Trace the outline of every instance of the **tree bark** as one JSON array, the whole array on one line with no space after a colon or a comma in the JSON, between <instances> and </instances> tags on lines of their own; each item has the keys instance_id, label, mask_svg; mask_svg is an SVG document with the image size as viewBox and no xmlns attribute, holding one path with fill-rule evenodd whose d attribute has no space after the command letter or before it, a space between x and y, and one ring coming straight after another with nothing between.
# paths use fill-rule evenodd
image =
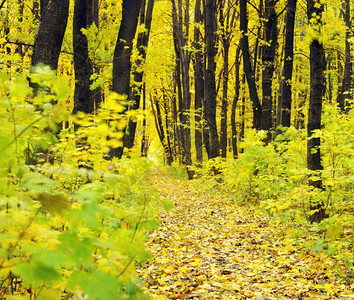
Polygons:
<instances>
[{"instance_id":1,"label":"tree bark","mask_svg":"<svg viewBox=\"0 0 354 300\"><path fill-rule=\"evenodd\" d=\"M99 32L99 0L87 0L88 4L87 5L88 10L87 13L87 24L89 28L94 23ZM102 88L98 86L95 90L91 91L90 96L90 106L93 111L98 109L102 101ZM98 74L100 74L100 68L98 65L94 66L93 67L93 73ZM94 60L93 62L93 66L95 64Z\"/></svg>"},{"instance_id":2,"label":"tree bark","mask_svg":"<svg viewBox=\"0 0 354 300\"><path fill-rule=\"evenodd\" d=\"M130 61L132 50L133 40L135 36L138 20L139 13L142 0L123 0L122 18L114 53L113 64L113 69L112 90L118 94L128 96L129 94L130 81L131 61Z\"/></svg>"},{"instance_id":3,"label":"tree bark","mask_svg":"<svg viewBox=\"0 0 354 300\"><path fill-rule=\"evenodd\" d=\"M43 18L45 13L47 9L48 3L51 1L49 0L40 0L40 16L41 20Z\"/></svg>"},{"instance_id":4,"label":"tree bark","mask_svg":"<svg viewBox=\"0 0 354 300\"><path fill-rule=\"evenodd\" d=\"M285 39L284 62L279 87L279 93L277 111L277 115L276 126L282 125L284 127L290 127L291 113L292 94L291 89L292 85L291 85L293 70L294 46L294 33L295 17L297 0L288 0L287 6L286 17L286 34Z\"/></svg>"},{"instance_id":5,"label":"tree bark","mask_svg":"<svg viewBox=\"0 0 354 300\"><path fill-rule=\"evenodd\" d=\"M278 33L277 24L277 15L275 9L275 7L277 0L265 0L265 9L264 38L264 44L262 47L262 121L261 126L262 130L266 130L268 132L268 136L265 142L269 142L271 138L271 132L273 121L273 111L272 88L272 82L274 70L274 63L275 53L277 42Z\"/></svg>"},{"instance_id":6,"label":"tree bark","mask_svg":"<svg viewBox=\"0 0 354 300\"><path fill-rule=\"evenodd\" d=\"M139 108L141 95L144 72L142 69L142 65L144 64L146 57L146 52L148 45L149 37L151 28L153 8L154 6L154 0L149 0L147 6L145 15L145 0L141 3L140 20L140 25L145 25L146 31L138 33L137 43L137 47L139 54L139 58L135 62L136 67L133 73L134 75L134 82L131 89L132 98L133 104L129 109L136 110ZM135 135L136 131L137 123L134 119L130 119L126 130L127 134L124 140L124 147L131 149L134 144Z\"/></svg>"},{"instance_id":7,"label":"tree bark","mask_svg":"<svg viewBox=\"0 0 354 300\"><path fill-rule=\"evenodd\" d=\"M33 67L40 63L50 66L53 70L57 69L60 52L67 24L69 7L69 0L51 0L48 4L42 17L35 37L31 65ZM42 1L41 6L42 8Z\"/></svg>"},{"instance_id":8,"label":"tree bark","mask_svg":"<svg viewBox=\"0 0 354 300\"><path fill-rule=\"evenodd\" d=\"M161 143L163 147L166 158L166 161L168 165L172 165L173 159L171 148L167 141L163 124L161 111L160 109L160 105L158 99L150 94L150 98L151 106L155 121L155 123L158 135Z\"/></svg>"},{"instance_id":9,"label":"tree bark","mask_svg":"<svg viewBox=\"0 0 354 300\"><path fill-rule=\"evenodd\" d=\"M204 96L204 88L203 65L203 55L201 41L201 33L198 27L203 21L201 13L201 0L196 0L195 6L194 17L195 26L194 29L194 44L193 42L195 53L194 81L195 83L195 137L196 159L197 164L201 165L203 161L203 125L201 121L203 116L202 109L202 104Z\"/></svg>"},{"instance_id":10,"label":"tree bark","mask_svg":"<svg viewBox=\"0 0 354 300\"><path fill-rule=\"evenodd\" d=\"M312 20L312 25L317 34L312 41L310 45L310 94L307 131L308 136L307 145L307 166L310 171L321 172L323 169L321 158L320 145L320 138L313 138L312 136L315 130L321 129L322 98L325 96L325 80L324 73L326 65L325 60L325 54L323 46L319 41L320 33L321 35L321 19L323 8L317 0L307 0L307 12L309 20ZM327 216L322 202L311 205L311 208L317 210L309 218L311 222L319 222ZM323 188L322 183L321 174L316 174L319 175L319 179L314 179L310 178L309 184L315 188L319 189Z\"/></svg>"},{"instance_id":11,"label":"tree bark","mask_svg":"<svg viewBox=\"0 0 354 300\"><path fill-rule=\"evenodd\" d=\"M131 65L131 57L133 42L137 27L140 8L142 0L123 0L122 17L114 54L113 63L113 67L112 90L118 94L122 95L129 96ZM116 157L120 158L122 157L124 146L110 150L110 157Z\"/></svg>"},{"instance_id":12,"label":"tree bark","mask_svg":"<svg viewBox=\"0 0 354 300\"><path fill-rule=\"evenodd\" d=\"M189 51L185 46L187 45L189 28L189 15L188 11L189 5L189 0L186 3L186 9L183 13L182 0L178 0L178 7L176 7L176 2L172 0L173 28L175 45L176 61L179 65L182 91L178 96L183 96L179 100L180 108L179 112L180 114L181 128L182 144L183 154L182 161L187 167L188 175L190 179L194 176L188 167L192 164L191 153L190 116L190 109L191 105L189 65L190 65L190 55Z\"/></svg>"},{"instance_id":13,"label":"tree bark","mask_svg":"<svg viewBox=\"0 0 354 300\"><path fill-rule=\"evenodd\" d=\"M228 1L226 2L226 6L224 1L221 1L220 6L220 18L219 18L221 30L222 30L221 37L221 42L223 49L223 62L222 81L223 91L222 95L221 116L220 140L221 156L226 158L227 154L227 136L228 114L228 92L229 70L229 51L231 43L232 37L231 29L233 28L235 20L235 9L231 16L231 8Z\"/></svg>"},{"instance_id":14,"label":"tree bark","mask_svg":"<svg viewBox=\"0 0 354 300\"><path fill-rule=\"evenodd\" d=\"M341 112L349 112L348 103L349 105L349 99L352 99L352 90L353 86L352 81L352 69L353 65L351 60L351 45L350 41L352 34L351 24L350 11L350 0L345 0L344 5L345 6L344 13L344 19L346 27L345 44L345 58L344 71L344 75L341 88L337 100L338 105L340 108Z\"/></svg>"},{"instance_id":15,"label":"tree bark","mask_svg":"<svg viewBox=\"0 0 354 300\"><path fill-rule=\"evenodd\" d=\"M73 30L73 40L74 60L75 80L74 103L73 113L76 113L80 111L86 113L93 113L94 109L94 104L90 101L92 97L92 92L90 88L91 81L90 78L93 72L92 65L88 52L88 42L86 37L81 30L88 27L88 15L90 4L92 7L92 0L75 0L74 5Z\"/></svg>"},{"instance_id":16,"label":"tree bark","mask_svg":"<svg viewBox=\"0 0 354 300\"><path fill-rule=\"evenodd\" d=\"M241 48L239 42L239 44L236 51L235 60L235 93L232 105L231 116L232 141L233 156L235 160L238 156L237 139L236 118L236 113L237 103L239 98L240 92L240 81L239 77L240 61L240 52Z\"/></svg>"},{"instance_id":17,"label":"tree bark","mask_svg":"<svg viewBox=\"0 0 354 300\"><path fill-rule=\"evenodd\" d=\"M246 77L248 85L250 98L252 102L253 114L253 127L258 130L262 129L261 128L262 113L262 109L260 101L257 92L257 87L256 89L254 70L252 69L250 56L249 51L248 33L247 35L248 28L247 5L247 0L240 0L240 21L241 41L241 45L242 49L244 70Z\"/></svg>"},{"instance_id":18,"label":"tree bark","mask_svg":"<svg viewBox=\"0 0 354 300\"><path fill-rule=\"evenodd\" d=\"M206 128L206 133L208 136L208 143L207 147L208 159L214 158L220 156L220 147L216 121L216 95L217 97L215 79L216 62L215 64L216 49L215 45L216 39L216 0L206 0L205 9L205 36L206 54L205 77L205 100L204 113L207 127Z\"/></svg>"}]
</instances>

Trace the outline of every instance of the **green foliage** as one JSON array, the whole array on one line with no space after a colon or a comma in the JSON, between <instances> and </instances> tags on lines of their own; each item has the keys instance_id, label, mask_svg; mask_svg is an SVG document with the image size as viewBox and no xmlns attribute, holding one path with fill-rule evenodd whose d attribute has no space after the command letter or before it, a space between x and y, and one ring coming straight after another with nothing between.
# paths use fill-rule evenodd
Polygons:
<instances>
[{"instance_id":1,"label":"green foliage","mask_svg":"<svg viewBox=\"0 0 354 300\"><path fill-rule=\"evenodd\" d=\"M0 116L3 128L0 134L0 150L3 158L0 162L0 274L2 282L2 295L14 290L19 296L29 293L36 299L56 299L63 292L91 299L144 299L139 287L143 285L135 276L134 263L148 259L150 255L146 252L144 244L145 238L144 229L156 228L157 194L145 183L151 167L148 159L136 157L129 160L111 161L104 158L110 148L120 145L121 129L127 120L121 113L123 100L111 93L96 116L80 114L74 118L77 130L70 127L59 131L59 121L68 120L69 112L62 107L71 90L46 67L39 67L32 76L32 80L42 84L38 94L34 97L25 79L21 77L11 79L9 75L1 74L0 89ZM19 283L15 288L13 277Z\"/></svg>"},{"instance_id":2,"label":"green foliage","mask_svg":"<svg viewBox=\"0 0 354 300\"><path fill-rule=\"evenodd\" d=\"M299 243L310 250L323 252L327 255L332 255L339 259L349 259L352 255L352 243L347 241L352 239L354 232L354 220L353 215L354 207L353 196L354 167L353 163L354 153L353 131L354 127L352 112L348 115L340 114L336 107L330 104L325 104L323 114L323 129L313 135L321 138L321 150L324 169L321 173L311 174L306 166L306 132L291 127L286 129L280 128L282 132L275 141L267 145L262 142L263 133L248 129L244 142L240 145L243 150L238 159L230 161L223 160L210 162L200 171L204 180L210 178L212 187L217 182L221 189L228 193L231 199L240 203L250 205L256 205L276 223L281 223L292 228L289 237L293 242ZM329 217L317 225L309 225L307 221L308 216L314 212L313 208L317 202L324 205ZM324 190L310 188L308 181L315 176L322 179ZM219 170L217 177L209 170Z\"/></svg>"}]
</instances>

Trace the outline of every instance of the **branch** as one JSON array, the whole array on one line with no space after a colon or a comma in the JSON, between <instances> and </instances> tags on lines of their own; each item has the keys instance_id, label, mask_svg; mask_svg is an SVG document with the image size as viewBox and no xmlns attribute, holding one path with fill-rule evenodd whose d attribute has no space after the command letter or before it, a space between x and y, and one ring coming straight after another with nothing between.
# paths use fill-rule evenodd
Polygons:
<instances>
[{"instance_id":1,"label":"branch","mask_svg":"<svg viewBox=\"0 0 354 300\"><path fill-rule=\"evenodd\" d=\"M0 9L2 9L2 7L3 7L5 2L7 1L5 0L3 0L0 6Z\"/></svg>"},{"instance_id":2,"label":"branch","mask_svg":"<svg viewBox=\"0 0 354 300\"><path fill-rule=\"evenodd\" d=\"M136 224L133 235L130 242L131 244L135 236L138 229L139 224L140 226L141 220L145 211L146 205L146 195L144 195L144 202L143 209L139 218L138 222Z\"/></svg>"},{"instance_id":3,"label":"branch","mask_svg":"<svg viewBox=\"0 0 354 300\"><path fill-rule=\"evenodd\" d=\"M258 13L259 15L263 17L263 15L255 5L249 1L246 2L253 7Z\"/></svg>"},{"instance_id":4,"label":"branch","mask_svg":"<svg viewBox=\"0 0 354 300\"><path fill-rule=\"evenodd\" d=\"M33 44L29 44L20 42L10 41L6 41L5 44L13 44L21 46L33 47L32 48L35 46ZM73 52L65 51L61 51L61 53L70 54L68 55L73 55ZM0 8L1 10L1 6Z\"/></svg>"},{"instance_id":5,"label":"branch","mask_svg":"<svg viewBox=\"0 0 354 300\"><path fill-rule=\"evenodd\" d=\"M1 148L0 153L10 146L11 144L15 142L15 140L19 137L26 131L36 123L43 119L46 116L41 116L41 117L35 120L26 127L17 135L2 149Z\"/></svg>"},{"instance_id":6,"label":"branch","mask_svg":"<svg viewBox=\"0 0 354 300\"><path fill-rule=\"evenodd\" d=\"M130 260L126 266L124 268L116 277L116 279L117 279L124 274L127 269L134 260L137 254L135 254Z\"/></svg>"}]
</instances>

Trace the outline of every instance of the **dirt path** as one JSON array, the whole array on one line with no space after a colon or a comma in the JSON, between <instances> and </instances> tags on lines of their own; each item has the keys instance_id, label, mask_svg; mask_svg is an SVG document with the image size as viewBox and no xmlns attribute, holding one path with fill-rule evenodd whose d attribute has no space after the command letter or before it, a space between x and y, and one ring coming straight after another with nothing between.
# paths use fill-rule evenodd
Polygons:
<instances>
[{"instance_id":1,"label":"dirt path","mask_svg":"<svg viewBox=\"0 0 354 300\"><path fill-rule=\"evenodd\" d=\"M161 227L151 234L148 246L154 258L140 270L140 276L146 283L146 287L152 299L335 299L354 299L338 295L349 288L331 272L335 262L323 256L315 257L309 254L303 258L296 250L273 225L269 225L267 219L255 217L253 213L244 208L231 205L229 200L219 194L207 192L197 188L194 182L173 179L166 175L157 173L150 180L162 196L168 198L176 205L170 213L163 213L160 217Z\"/></svg>"}]
</instances>

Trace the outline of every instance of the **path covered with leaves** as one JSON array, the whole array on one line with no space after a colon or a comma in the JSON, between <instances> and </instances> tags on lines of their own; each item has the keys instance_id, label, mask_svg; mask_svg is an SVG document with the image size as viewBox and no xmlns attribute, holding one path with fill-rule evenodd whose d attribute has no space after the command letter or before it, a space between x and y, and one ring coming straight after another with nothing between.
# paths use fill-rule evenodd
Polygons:
<instances>
[{"instance_id":1,"label":"path covered with leaves","mask_svg":"<svg viewBox=\"0 0 354 300\"><path fill-rule=\"evenodd\" d=\"M163 197L170 199L174 204L174 209L168 213L162 213L160 219L161 224L158 230L151 233L148 247L154 258L139 271L140 276L146 283L146 288L151 299L354 299L353 282L345 277L346 272L344 264L340 265L324 253L314 253L305 249L297 249L292 240L284 238L287 234L286 230L273 225L266 217L261 217L249 208L236 206L220 193L198 188L195 182L173 179L165 174L157 173L152 176L151 181Z\"/></svg>"}]
</instances>

